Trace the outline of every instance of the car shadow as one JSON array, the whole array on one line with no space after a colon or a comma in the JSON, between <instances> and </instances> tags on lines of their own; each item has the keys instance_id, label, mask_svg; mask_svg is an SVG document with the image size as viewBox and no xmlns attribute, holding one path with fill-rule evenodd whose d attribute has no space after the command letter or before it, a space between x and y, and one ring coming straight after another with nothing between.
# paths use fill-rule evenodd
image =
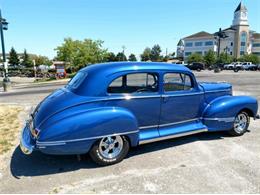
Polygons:
<instances>
[{"instance_id":1,"label":"car shadow","mask_svg":"<svg viewBox=\"0 0 260 195\"><path fill-rule=\"evenodd\" d=\"M18 179L21 177L30 177L37 176L54 174L73 171L81 169L85 169L102 168L92 162L88 155L81 155L79 160L76 155L59 155L61 156L53 155L47 155L40 152L34 151L31 155L27 156L22 153L19 146L17 146L12 155L10 165L10 169L11 173L14 177ZM163 149L171 147L189 143L199 141L206 141L211 140L222 139L226 137L229 137L226 132L213 132L209 133L203 133L177 138L152 143L139 146L131 149L127 158L138 155L155 151L163 150Z\"/></svg>"}]
</instances>

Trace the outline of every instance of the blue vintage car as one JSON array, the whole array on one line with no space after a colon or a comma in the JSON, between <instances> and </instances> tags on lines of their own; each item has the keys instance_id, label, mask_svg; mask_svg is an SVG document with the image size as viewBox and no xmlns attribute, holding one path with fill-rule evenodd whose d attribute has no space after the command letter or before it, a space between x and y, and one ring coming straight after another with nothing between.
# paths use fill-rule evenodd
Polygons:
<instances>
[{"instance_id":1,"label":"blue vintage car","mask_svg":"<svg viewBox=\"0 0 260 195\"><path fill-rule=\"evenodd\" d=\"M36 150L49 154L83 154L88 153L95 162L101 165L109 165L121 161L127 154L130 148L141 144L203 132L220 131L227 131L232 135L238 136L243 134L247 131L251 117L255 119L260 117L257 113L258 106L256 98L245 96L232 96L232 85L225 83L198 83L190 70L184 66L162 63L119 62L92 65L82 69L75 76L66 86L52 93L41 102L30 116L22 133L20 145L21 149L25 154L29 154Z\"/></svg>"}]
</instances>

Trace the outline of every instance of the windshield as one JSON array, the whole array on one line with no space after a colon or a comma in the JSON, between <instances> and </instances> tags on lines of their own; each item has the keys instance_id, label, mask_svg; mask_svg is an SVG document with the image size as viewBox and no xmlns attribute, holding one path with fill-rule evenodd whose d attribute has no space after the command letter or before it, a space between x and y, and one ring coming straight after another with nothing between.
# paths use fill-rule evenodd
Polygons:
<instances>
[{"instance_id":1,"label":"windshield","mask_svg":"<svg viewBox=\"0 0 260 195\"><path fill-rule=\"evenodd\" d=\"M66 88L70 89L74 89L78 88L78 87L86 77L87 75L87 73L83 72L78 72L69 82L66 87Z\"/></svg>"}]
</instances>

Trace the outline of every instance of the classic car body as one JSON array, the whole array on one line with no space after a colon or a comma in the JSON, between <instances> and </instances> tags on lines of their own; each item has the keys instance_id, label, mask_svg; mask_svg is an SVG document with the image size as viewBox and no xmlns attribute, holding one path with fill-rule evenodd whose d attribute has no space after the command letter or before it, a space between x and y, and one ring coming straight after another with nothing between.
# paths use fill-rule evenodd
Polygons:
<instances>
[{"instance_id":1,"label":"classic car body","mask_svg":"<svg viewBox=\"0 0 260 195\"><path fill-rule=\"evenodd\" d=\"M258 118L257 111L258 107L256 98L245 96L233 96L231 84L225 83L198 83L190 70L184 66L162 63L118 62L92 65L82 69L77 74L65 87L54 92L43 100L35 109L23 130L20 145L23 152L29 154L34 150L39 150L44 153L51 154L82 154L93 151L91 157L100 164L112 164L121 160L121 156L116 159L113 151L113 147L119 148L116 154L121 154L126 144L128 148L123 152L125 156L129 148L137 145L159 140L202 132L211 131L229 131L233 129L233 134L243 134L249 123L246 117ZM245 123L241 132L234 132L234 127L241 123L243 118ZM245 118L241 117L238 113L245 113ZM103 156L98 150L106 151Z\"/></svg>"}]
</instances>

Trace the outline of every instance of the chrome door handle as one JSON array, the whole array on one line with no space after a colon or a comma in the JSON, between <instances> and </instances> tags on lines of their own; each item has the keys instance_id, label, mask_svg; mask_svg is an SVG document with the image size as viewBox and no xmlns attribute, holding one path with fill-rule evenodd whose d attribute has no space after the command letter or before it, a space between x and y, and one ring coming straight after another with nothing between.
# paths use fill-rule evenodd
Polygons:
<instances>
[{"instance_id":1,"label":"chrome door handle","mask_svg":"<svg viewBox=\"0 0 260 195\"><path fill-rule=\"evenodd\" d=\"M167 102L170 96L168 95L163 95L162 98L164 103Z\"/></svg>"}]
</instances>

